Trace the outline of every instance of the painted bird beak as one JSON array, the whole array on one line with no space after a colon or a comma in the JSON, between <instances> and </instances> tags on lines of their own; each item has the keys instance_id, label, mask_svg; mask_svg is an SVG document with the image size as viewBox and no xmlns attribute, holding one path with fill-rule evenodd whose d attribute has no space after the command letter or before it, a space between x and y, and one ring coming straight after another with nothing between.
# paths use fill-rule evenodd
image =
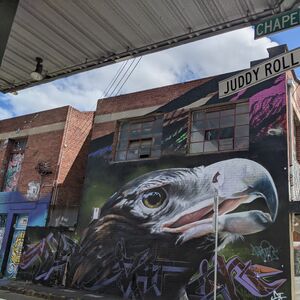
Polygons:
<instances>
[{"instance_id":1,"label":"painted bird beak","mask_svg":"<svg viewBox=\"0 0 300 300\"><path fill-rule=\"evenodd\" d=\"M247 235L259 232L266 229L269 225L273 223L276 217L278 208L278 200L276 188L272 178L266 169L260 165L252 161L244 159L233 159L214 164L205 168L206 175L205 178L211 180L212 188L219 200L218 213L218 228L220 232L241 235ZM206 200L196 204L193 200L193 206L182 212L163 224L160 231L179 234L178 242L183 243L189 240L202 237L208 234L214 233L213 217L214 213L213 208L214 199L211 195Z\"/></svg>"}]
</instances>

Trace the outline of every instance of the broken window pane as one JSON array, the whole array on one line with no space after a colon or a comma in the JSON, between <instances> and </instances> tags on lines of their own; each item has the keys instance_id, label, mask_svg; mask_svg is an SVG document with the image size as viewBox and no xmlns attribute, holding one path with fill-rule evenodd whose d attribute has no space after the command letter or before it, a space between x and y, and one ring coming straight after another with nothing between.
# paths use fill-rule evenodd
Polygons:
<instances>
[{"instance_id":1,"label":"broken window pane","mask_svg":"<svg viewBox=\"0 0 300 300\"><path fill-rule=\"evenodd\" d=\"M206 141L204 144L204 152L213 152L218 151L218 141Z\"/></svg>"},{"instance_id":2,"label":"broken window pane","mask_svg":"<svg viewBox=\"0 0 300 300\"><path fill-rule=\"evenodd\" d=\"M203 152L203 147L204 143L191 143L190 146L190 153L198 153Z\"/></svg>"},{"instance_id":3,"label":"broken window pane","mask_svg":"<svg viewBox=\"0 0 300 300\"><path fill-rule=\"evenodd\" d=\"M115 158L115 160L128 160L135 159L152 157L152 153L151 149L154 145L156 150L155 155L159 157L161 143L163 118L161 116L149 119L144 121L135 122L127 121L120 125L121 129L119 136Z\"/></svg>"}]
</instances>

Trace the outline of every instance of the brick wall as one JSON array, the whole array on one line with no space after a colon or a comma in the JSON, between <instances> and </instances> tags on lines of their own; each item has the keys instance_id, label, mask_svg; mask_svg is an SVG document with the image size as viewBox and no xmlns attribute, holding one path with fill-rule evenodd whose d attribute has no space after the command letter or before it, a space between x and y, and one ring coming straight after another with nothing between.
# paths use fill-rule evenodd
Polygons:
<instances>
[{"instance_id":1,"label":"brick wall","mask_svg":"<svg viewBox=\"0 0 300 300\"><path fill-rule=\"evenodd\" d=\"M9 156L10 150L10 144L8 140L4 140L0 141L0 189L1 189L4 183L4 181L5 173L7 168Z\"/></svg>"},{"instance_id":2,"label":"brick wall","mask_svg":"<svg viewBox=\"0 0 300 300\"><path fill-rule=\"evenodd\" d=\"M171 101L187 92L192 89L210 80L210 77L204 79L196 80L188 82L157 88L147 90L123 95L102 99L98 101L95 116L98 116L112 114L120 112L125 112L129 110L139 109L149 107L161 106ZM93 127L92 136L92 140L106 135L111 133L115 131L117 121L108 121L106 122L94 123Z\"/></svg>"},{"instance_id":3,"label":"brick wall","mask_svg":"<svg viewBox=\"0 0 300 300\"><path fill-rule=\"evenodd\" d=\"M92 136L92 140L109 134L114 132L116 127L117 122L116 121L113 121L109 122L97 123L93 125Z\"/></svg>"},{"instance_id":4,"label":"brick wall","mask_svg":"<svg viewBox=\"0 0 300 300\"><path fill-rule=\"evenodd\" d=\"M300 124L298 123L296 124L295 125L295 131L296 147L296 155L298 163L300 163Z\"/></svg>"},{"instance_id":5,"label":"brick wall","mask_svg":"<svg viewBox=\"0 0 300 300\"><path fill-rule=\"evenodd\" d=\"M295 141L293 141L295 144L296 156L299 164L300 162L300 97L299 82L295 80L296 76L294 75L293 71L289 71L285 74L287 75L287 81L291 79L294 83L293 90L292 94L293 104L292 106L294 111L293 113L294 121L293 119L294 127L292 132L292 129L289 130L289 134L293 134L292 138L295 138Z\"/></svg>"},{"instance_id":6,"label":"brick wall","mask_svg":"<svg viewBox=\"0 0 300 300\"><path fill-rule=\"evenodd\" d=\"M118 112L152 106L162 105L169 102L190 90L202 84L207 81L211 80L211 77L208 78L172 85L147 90L128 94L118 96L99 100L97 104L96 115L113 113Z\"/></svg>"},{"instance_id":7,"label":"brick wall","mask_svg":"<svg viewBox=\"0 0 300 300\"><path fill-rule=\"evenodd\" d=\"M57 164L64 132L64 123L67 117L68 107L66 107L40 112L19 117L0 121L0 134L2 134L2 146L0 151L1 167L0 181L2 188L7 166L7 162L10 156L9 137L10 139L14 133L18 136L13 136L14 139L23 138L27 138L27 142L24 155L20 176L18 181L17 190L26 196L29 182L36 182L41 184L40 193L40 198L50 194L51 194L58 165ZM41 161L47 162L51 167L53 173L42 178L36 169L37 165ZM49 132L45 132L39 133L40 129L40 126L45 126ZM59 123L60 130L52 130L51 126ZM31 132L28 136L25 134Z\"/></svg>"},{"instance_id":8,"label":"brick wall","mask_svg":"<svg viewBox=\"0 0 300 300\"><path fill-rule=\"evenodd\" d=\"M63 107L49 110L35 113L0 121L0 133L10 132L25 129L46 125L52 124L65 121L68 111L68 105Z\"/></svg>"},{"instance_id":9,"label":"brick wall","mask_svg":"<svg viewBox=\"0 0 300 300\"><path fill-rule=\"evenodd\" d=\"M26 196L29 182L37 182L41 184L40 197L48 195L52 195L52 204L51 209L57 209L55 212L55 218L59 218L61 214L73 217L77 212L72 208L79 206L83 182L88 151L88 147L94 114L93 112L81 112L69 106L46 111L6 120L0 121L0 137L1 141L0 148L0 183L3 183L9 157L11 152L9 139L13 136L14 139L21 138L27 138L27 142L21 171L17 186L17 190ZM38 172L36 168L39 162L47 162L51 167L52 174L41 176Z\"/></svg>"},{"instance_id":10,"label":"brick wall","mask_svg":"<svg viewBox=\"0 0 300 300\"><path fill-rule=\"evenodd\" d=\"M53 184L58 166L58 161L64 130L52 132L28 136L27 143L25 151L24 160L22 164L22 168L21 173L18 184L18 189L21 193L26 194L28 187L28 182L35 181L40 182L41 178L40 174L36 171L37 164L41 161L46 162L50 165L53 173L43 177L43 179L40 191L40 196L42 197L52 192Z\"/></svg>"},{"instance_id":11,"label":"brick wall","mask_svg":"<svg viewBox=\"0 0 300 300\"><path fill-rule=\"evenodd\" d=\"M79 202L80 191L83 179L87 150L86 141L91 129L93 117L93 113L89 112L80 112L70 107L64 107L0 121L0 134L6 138L1 141L0 154L0 182L2 188L8 161L10 156L10 149L8 139L15 130L21 138L27 137L27 141L24 158L17 188L22 194L26 194L29 182L41 182L40 196L42 197L52 192L53 187L55 182L64 188L64 197L59 197L63 202L63 198L68 202ZM52 173L42 178L36 169L37 165L41 161L49 163L51 167ZM45 126L49 132L38 133L40 126ZM51 126L60 123L61 130L52 130ZM32 134L26 136L27 129L31 129ZM66 194L71 194L67 197L66 198Z\"/></svg>"},{"instance_id":12,"label":"brick wall","mask_svg":"<svg viewBox=\"0 0 300 300\"><path fill-rule=\"evenodd\" d=\"M84 180L85 168L87 158L89 138L93 122L94 112L81 112L71 107L70 107L62 146L59 171L57 175L57 180L58 192L54 203L58 206L78 206L80 201L82 185Z\"/></svg>"}]
</instances>

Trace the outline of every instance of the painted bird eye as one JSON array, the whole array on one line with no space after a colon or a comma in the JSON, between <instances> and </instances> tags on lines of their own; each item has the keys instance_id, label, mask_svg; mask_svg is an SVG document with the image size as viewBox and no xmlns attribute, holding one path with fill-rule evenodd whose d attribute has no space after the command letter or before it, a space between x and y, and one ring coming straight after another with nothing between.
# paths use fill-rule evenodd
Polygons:
<instances>
[{"instance_id":1,"label":"painted bird eye","mask_svg":"<svg viewBox=\"0 0 300 300\"><path fill-rule=\"evenodd\" d=\"M144 193L142 197L142 201L145 206L152 209L157 208L164 204L165 201L167 197L165 190L162 188L157 188L152 190L151 190Z\"/></svg>"}]
</instances>

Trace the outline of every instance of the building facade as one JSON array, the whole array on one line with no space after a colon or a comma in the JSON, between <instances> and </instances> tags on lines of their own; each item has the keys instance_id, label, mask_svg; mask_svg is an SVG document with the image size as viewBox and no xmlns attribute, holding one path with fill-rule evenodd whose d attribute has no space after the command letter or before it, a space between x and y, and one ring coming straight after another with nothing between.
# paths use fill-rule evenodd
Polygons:
<instances>
[{"instance_id":1,"label":"building facade","mask_svg":"<svg viewBox=\"0 0 300 300\"><path fill-rule=\"evenodd\" d=\"M295 299L295 275L299 275L299 237L297 219L299 192L299 153L297 144L300 136L299 123L299 99L298 82L293 72L288 72L244 90L231 97L218 99L218 82L234 74L227 74L120 96L98 101L93 123L83 190L78 220L75 231L69 230L73 226L55 227L52 220L47 227L27 226L18 275L19 279L28 279L44 284L62 284L70 287L119 295L127 299L212 299L214 286L214 260L217 255L217 294L224 299L286 299ZM53 215L63 220L69 211L67 207ZM285 48L279 47L269 51L270 56L278 55ZM218 225L217 254L215 251L215 231L214 220ZM68 191L55 198L64 203ZM214 218L218 206L218 218Z\"/></svg>"},{"instance_id":2,"label":"building facade","mask_svg":"<svg viewBox=\"0 0 300 300\"><path fill-rule=\"evenodd\" d=\"M0 235L0 243L1 247L0 258L1 271L4 276L11 278L15 278L18 270L25 234L27 228L43 228L47 226L72 228L76 225L86 156L86 146L93 120L93 113L82 113L69 106L0 121L0 184L1 188L0 197L0 218L1 222ZM86 126L82 128L81 124L86 122Z\"/></svg>"},{"instance_id":3,"label":"building facade","mask_svg":"<svg viewBox=\"0 0 300 300\"><path fill-rule=\"evenodd\" d=\"M289 208L289 175L287 125L287 75L282 75L223 100L218 99L217 85L222 76L129 95L100 102L96 114L90 151L85 192L81 207L79 229L87 227L89 234L81 240L75 274L71 276L73 286L86 289L93 287L101 291L107 291L121 295L125 298L136 297L148 299L178 299L187 295L189 299L212 299L214 276L214 230L213 226L214 200L218 198L219 208L218 294L225 299L249 299L271 297L277 294L291 298L292 275L290 249L291 244ZM152 100L167 97L167 101L157 107L133 107L149 96ZM96 207L102 210L98 219L88 224ZM100 247L104 253L95 257L96 250ZM172 88L178 93L173 97ZM128 108L121 111L123 105Z\"/></svg>"}]
</instances>

